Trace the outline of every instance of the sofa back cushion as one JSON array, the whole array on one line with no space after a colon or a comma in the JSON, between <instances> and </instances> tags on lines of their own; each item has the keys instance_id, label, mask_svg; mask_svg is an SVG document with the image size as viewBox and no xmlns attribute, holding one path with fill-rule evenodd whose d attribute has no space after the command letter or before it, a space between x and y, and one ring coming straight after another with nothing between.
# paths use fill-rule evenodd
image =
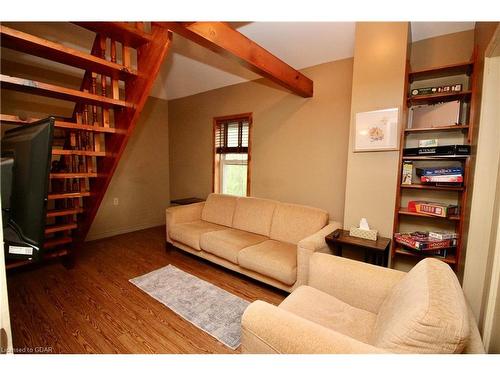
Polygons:
<instances>
[{"instance_id":1,"label":"sofa back cushion","mask_svg":"<svg viewBox=\"0 0 500 375\"><path fill-rule=\"evenodd\" d=\"M262 235L269 237L273 215L278 202L271 200L247 197L241 197L237 199L233 222L233 228L242 230Z\"/></svg>"},{"instance_id":2,"label":"sofa back cushion","mask_svg":"<svg viewBox=\"0 0 500 375\"><path fill-rule=\"evenodd\" d=\"M204 206L201 216L202 220L217 224L226 226L231 227L237 199L237 197L228 195L220 194L210 194L207 199Z\"/></svg>"},{"instance_id":3,"label":"sofa back cushion","mask_svg":"<svg viewBox=\"0 0 500 375\"><path fill-rule=\"evenodd\" d=\"M373 345L383 348L392 352L405 353L461 353L467 341L469 336L469 324L467 307L462 290L455 275L448 265L441 261L432 258L428 258L419 262L393 289L381 305L374 330Z\"/></svg>"},{"instance_id":4,"label":"sofa back cushion","mask_svg":"<svg viewBox=\"0 0 500 375\"><path fill-rule=\"evenodd\" d=\"M328 222L329 217L328 212L317 208L287 203L278 203L273 216L270 234L270 239L296 244L301 240L313 234L323 228Z\"/></svg>"}]
</instances>

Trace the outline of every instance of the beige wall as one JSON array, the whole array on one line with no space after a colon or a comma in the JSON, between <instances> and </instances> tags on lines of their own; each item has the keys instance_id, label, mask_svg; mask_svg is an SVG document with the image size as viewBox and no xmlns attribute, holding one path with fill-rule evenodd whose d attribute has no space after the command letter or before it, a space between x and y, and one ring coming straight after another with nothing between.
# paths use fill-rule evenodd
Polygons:
<instances>
[{"instance_id":1,"label":"beige wall","mask_svg":"<svg viewBox=\"0 0 500 375\"><path fill-rule=\"evenodd\" d=\"M409 28L407 23L356 23L356 34L353 75L349 149L346 188L344 225L346 229L359 224L360 218L365 217L371 226L379 230L381 236L392 237L393 216L398 168L398 151L371 152L353 153L355 124L354 119L356 113L380 109L397 107L401 110L403 105L408 36Z\"/></svg>"},{"instance_id":2,"label":"beige wall","mask_svg":"<svg viewBox=\"0 0 500 375\"><path fill-rule=\"evenodd\" d=\"M480 68L484 71L482 91L480 91L481 109L478 119L479 129L477 143L477 156L474 179L468 241L468 252L466 260L463 285L465 294L470 302L480 327L487 350L494 353L500 352L500 233L499 225L500 207L500 133L498 125L500 118L498 103L500 99L500 58L494 53L496 48L487 48L498 44L500 40L500 32L497 25L487 24L479 24L476 28L476 32L479 49L481 55L486 49L490 55L485 56L484 65Z\"/></svg>"},{"instance_id":3,"label":"beige wall","mask_svg":"<svg viewBox=\"0 0 500 375\"><path fill-rule=\"evenodd\" d=\"M411 57L410 61L412 70L426 69L434 66L447 65L469 61L472 55L474 42L474 29L461 32L448 34L413 42L411 46Z\"/></svg>"},{"instance_id":4,"label":"beige wall","mask_svg":"<svg viewBox=\"0 0 500 375\"><path fill-rule=\"evenodd\" d=\"M483 87L483 78L487 79L485 74L485 52L498 26L498 22L477 22L475 29L475 42L478 53L476 74L478 79L478 89L475 97L477 101L477 112L473 121L475 129L474 134L475 144L481 141L482 145L477 147L478 159L481 153L486 157L482 163L477 161L472 171L474 175L474 184L469 192L470 200L474 206L470 211L469 231L467 241L468 249L465 264L463 283L464 290L482 330L486 304L485 297L487 293L491 269L491 260L488 256L489 249L484 237L491 228L491 203L483 199L491 200L491 193L489 196L487 191L491 191L491 176L485 174L486 169L483 163L487 162L491 163L493 154L498 151L495 147L495 139L491 139L498 127L491 126L491 121L498 123L494 118L494 111L497 107L495 99L491 100L489 106L482 105L483 89L496 89L495 84L490 85L485 81ZM487 207L490 213L489 217L481 214L480 210L474 212L476 203L480 207ZM489 114L489 120L483 123L484 116ZM473 150L477 148L474 145Z\"/></svg>"},{"instance_id":5,"label":"beige wall","mask_svg":"<svg viewBox=\"0 0 500 375\"><path fill-rule=\"evenodd\" d=\"M170 201L169 188L169 152L168 129L168 102L162 99L149 97L132 136L128 143L98 211L86 240L101 238L164 224L165 219L164 212ZM118 198L118 205L114 205L114 198Z\"/></svg>"},{"instance_id":6,"label":"beige wall","mask_svg":"<svg viewBox=\"0 0 500 375\"><path fill-rule=\"evenodd\" d=\"M180 99L169 101L170 178L172 198L195 196L206 197L212 190L212 117L248 112L253 112L252 168L251 192L253 196L275 199L320 207L328 210L331 216L338 220L343 218L352 68L352 59L345 59L304 69L303 73L314 81L314 98L301 98L263 80L249 82L222 88Z\"/></svg>"},{"instance_id":7,"label":"beige wall","mask_svg":"<svg viewBox=\"0 0 500 375\"><path fill-rule=\"evenodd\" d=\"M493 297L496 294L493 305L495 305L487 313L487 318L491 317L491 329L489 333L490 337L488 350L492 353L500 354L500 212L497 212L496 248L495 249L496 259L494 259L492 273L492 283L490 295ZM496 60L497 67L500 63L500 26L497 24L494 38L487 51L487 55ZM497 194L496 198L497 206L497 210L500 211L500 179L497 180ZM500 159L499 162L499 167L498 174L500 177ZM497 278L496 287L494 281L495 277Z\"/></svg>"},{"instance_id":8,"label":"beige wall","mask_svg":"<svg viewBox=\"0 0 500 375\"><path fill-rule=\"evenodd\" d=\"M493 353L500 354L500 177L500 160L498 164L497 185L497 192L495 200L495 210L492 222L494 228L491 232L489 248L489 256L488 258L491 269L488 273L487 283L488 287L484 289L488 291L485 295L485 303L486 307L484 317L483 331L486 348L489 353ZM497 57L497 64L500 70L500 57Z\"/></svg>"}]
</instances>

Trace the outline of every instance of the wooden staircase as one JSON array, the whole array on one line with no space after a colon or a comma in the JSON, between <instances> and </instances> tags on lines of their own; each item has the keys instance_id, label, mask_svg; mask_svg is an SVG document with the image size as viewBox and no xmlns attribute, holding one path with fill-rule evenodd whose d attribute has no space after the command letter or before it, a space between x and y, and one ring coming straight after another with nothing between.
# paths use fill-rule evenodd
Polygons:
<instances>
[{"instance_id":1,"label":"wooden staircase","mask_svg":"<svg viewBox=\"0 0 500 375\"><path fill-rule=\"evenodd\" d=\"M96 33L92 49L88 53L4 26L0 26L0 45L20 52L86 70L79 90L27 79L0 74L1 90L13 90L76 103L71 118L63 118L53 112L46 115L56 117L55 130L63 136L53 144L48 203L45 251L45 259L70 255L73 244L83 241L88 232L130 136L137 122L161 65L167 55L172 39L171 32L155 24L115 22L76 22L77 25ZM38 120L34 118L21 118L15 113L1 113L1 124L25 124ZM6 266L12 268L28 262L14 262ZM135 54L136 64L131 63Z\"/></svg>"}]
</instances>

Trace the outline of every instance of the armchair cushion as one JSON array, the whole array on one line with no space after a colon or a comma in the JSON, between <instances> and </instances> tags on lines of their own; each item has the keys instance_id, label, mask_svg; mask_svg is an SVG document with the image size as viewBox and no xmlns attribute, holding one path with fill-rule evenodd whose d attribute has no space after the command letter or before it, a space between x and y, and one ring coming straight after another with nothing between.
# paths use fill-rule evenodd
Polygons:
<instances>
[{"instance_id":1,"label":"armchair cushion","mask_svg":"<svg viewBox=\"0 0 500 375\"><path fill-rule=\"evenodd\" d=\"M376 314L378 313L380 307L393 288L407 273L345 258L320 253L316 253L311 256L308 285L334 296L339 299L354 307L366 310Z\"/></svg>"},{"instance_id":2,"label":"armchair cushion","mask_svg":"<svg viewBox=\"0 0 500 375\"><path fill-rule=\"evenodd\" d=\"M297 246L288 243L271 240L267 240L258 244L242 249L238 255L238 262L241 267L257 272L289 285L294 284L297 276L296 272L297 268Z\"/></svg>"},{"instance_id":3,"label":"armchair cushion","mask_svg":"<svg viewBox=\"0 0 500 375\"><path fill-rule=\"evenodd\" d=\"M230 261L236 264L238 263L238 254L240 250L246 247L260 243L268 239L267 237L252 233L230 228L222 230L207 232L202 234L200 240L200 245L201 249L215 255Z\"/></svg>"},{"instance_id":4,"label":"armchair cushion","mask_svg":"<svg viewBox=\"0 0 500 375\"><path fill-rule=\"evenodd\" d=\"M170 238L185 245L189 246L197 250L201 250L200 243L200 236L204 233L221 230L227 229L227 227L200 220L188 223L182 223L169 226L168 231Z\"/></svg>"},{"instance_id":5,"label":"armchair cushion","mask_svg":"<svg viewBox=\"0 0 500 375\"><path fill-rule=\"evenodd\" d=\"M393 289L380 308L374 332L374 345L392 352L407 353L461 353L468 341L470 332L468 311L462 290L456 276L447 264L436 259L428 258L419 262Z\"/></svg>"},{"instance_id":6,"label":"armchair cushion","mask_svg":"<svg viewBox=\"0 0 500 375\"><path fill-rule=\"evenodd\" d=\"M370 343L377 316L367 311L353 307L342 301L326 293L308 286L302 286L294 290L279 306L279 307L294 314L340 333L365 343Z\"/></svg>"},{"instance_id":7,"label":"armchair cushion","mask_svg":"<svg viewBox=\"0 0 500 375\"><path fill-rule=\"evenodd\" d=\"M281 308L262 301L255 301L245 311L242 317L242 353L262 353L315 354L322 353L327 354L384 353L385 351L324 327L316 323L303 318Z\"/></svg>"}]
</instances>

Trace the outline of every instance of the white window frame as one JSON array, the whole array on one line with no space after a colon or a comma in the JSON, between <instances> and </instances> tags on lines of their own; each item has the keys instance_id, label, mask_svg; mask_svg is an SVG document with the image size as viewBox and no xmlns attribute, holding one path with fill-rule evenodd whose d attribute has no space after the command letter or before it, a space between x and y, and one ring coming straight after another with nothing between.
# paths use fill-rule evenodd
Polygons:
<instances>
[{"instance_id":1,"label":"white window frame","mask_svg":"<svg viewBox=\"0 0 500 375\"><path fill-rule=\"evenodd\" d=\"M219 175L220 179L219 181L221 193L225 193L224 174L224 166L227 165L245 165L248 171L248 153L240 154L242 155L247 155L247 156L246 160L240 160L234 159L226 160L226 156L232 154L222 154L220 158L219 165ZM248 186L249 185L245 184L245 193L244 197L248 195ZM247 174L247 179L248 177L248 172Z\"/></svg>"}]
</instances>

